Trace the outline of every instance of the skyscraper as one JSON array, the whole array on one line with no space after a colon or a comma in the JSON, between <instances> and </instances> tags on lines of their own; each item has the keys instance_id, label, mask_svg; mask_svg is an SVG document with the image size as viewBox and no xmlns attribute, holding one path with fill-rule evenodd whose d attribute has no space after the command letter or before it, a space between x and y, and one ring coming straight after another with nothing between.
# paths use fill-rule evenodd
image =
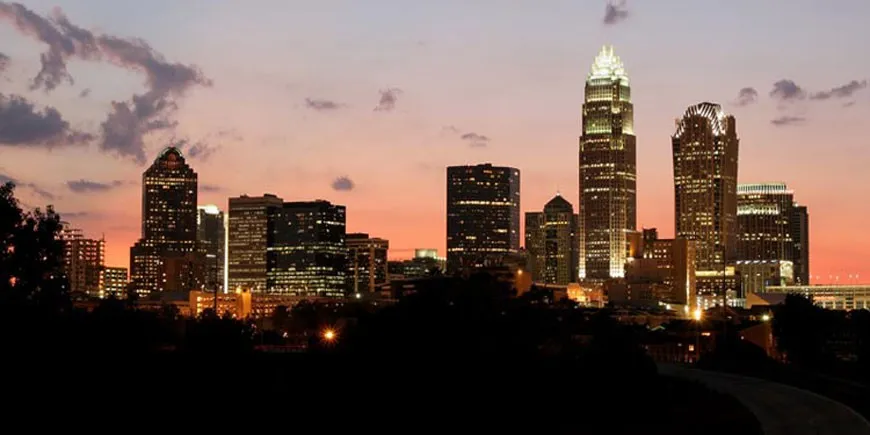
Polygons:
<instances>
[{"instance_id":1,"label":"skyscraper","mask_svg":"<svg viewBox=\"0 0 870 435\"><path fill-rule=\"evenodd\" d=\"M223 289L224 283L225 236L224 215L216 205L206 205L198 207L197 234L197 245L199 253L203 256L205 264L205 286L208 291L213 291L217 289Z\"/></svg>"},{"instance_id":2,"label":"skyscraper","mask_svg":"<svg viewBox=\"0 0 870 435\"><path fill-rule=\"evenodd\" d=\"M487 163L473 166L455 166L447 168L447 273L456 273L468 268L480 267L490 262L499 262L504 255L519 251L520 223L520 170L508 167L496 167Z\"/></svg>"},{"instance_id":3,"label":"skyscraper","mask_svg":"<svg viewBox=\"0 0 870 435\"><path fill-rule=\"evenodd\" d=\"M63 269L67 276L71 292L83 293L91 297L103 297L100 282L101 272L105 266L105 239L91 239L85 238L81 229L69 227L67 223L63 223L63 228L60 234L60 238L63 242L64 248L64 264Z\"/></svg>"},{"instance_id":4,"label":"skyscraper","mask_svg":"<svg viewBox=\"0 0 870 435\"><path fill-rule=\"evenodd\" d=\"M800 285L810 285L809 252L809 217L807 207L802 205L794 204L790 221L790 231L792 240L794 244L793 255L794 272L795 282Z\"/></svg>"},{"instance_id":5,"label":"skyscraper","mask_svg":"<svg viewBox=\"0 0 870 435\"><path fill-rule=\"evenodd\" d=\"M376 291L376 286L387 282L388 276L387 266L389 241L378 238L371 238L368 234L360 233L352 233L346 235L346 241L348 252L348 271L347 275L349 291L354 293L367 292L372 292Z\"/></svg>"},{"instance_id":6,"label":"skyscraper","mask_svg":"<svg viewBox=\"0 0 870 435\"><path fill-rule=\"evenodd\" d=\"M742 288L745 293L753 293L761 291L768 285L787 285L793 283L794 279L793 265L795 244L791 236L791 221L794 196L784 183L759 183L757 184L739 184L737 190L737 268L742 284Z\"/></svg>"},{"instance_id":7,"label":"skyscraper","mask_svg":"<svg viewBox=\"0 0 870 435\"><path fill-rule=\"evenodd\" d=\"M347 286L346 278L347 270L346 219L345 207L321 200L306 202L286 202L274 216L273 240L269 244L267 250L267 271L266 290L271 293L284 293L305 296L341 297L345 295Z\"/></svg>"},{"instance_id":8,"label":"skyscraper","mask_svg":"<svg viewBox=\"0 0 870 435\"><path fill-rule=\"evenodd\" d=\"M526 249L529 254L529 264L531 268L532 278L536 282L565 285L575 281L577 276L577 249L576 234L578 217L573 212L573 206L558 194L544 206L543 212L532 212L526 213Z\"/></svg>"},{"instance_id":9,"label":"skyscraper","mask_svg":"<svg viewBox=\"0 0 870 435\"><path fill-rule=\"evenodd\" d=\"M188 265L194 264L198 261L195 254L197 225L197 175L185 160L177 147L166 147L143 174L142 189L142 237L131 249L131 279L134 291L140 294L166 290L170 287L174 290L190 290L201 285L201 278L190 272L191 268L181 266L182 262ZM169 259L174 265L167 270ZM186 276L174 275L183 272Z\"/></svg>"},{"instance_id":10,"label":"skyscraper","mask_svg":"<svg viewBox=\"0 0 870 435\"><path fill-rule=\"evenodd\" d=\"M720 105L704 102L688 108L682 118L676 120L676 131L672 138L673 163L675 194L675 237L695 241L697 285L699 295L710 296L721 296L723 290L737 290L737 285L734 281L734 261L736 256L737 208L738 139L735 118L724 113Z\"/></svg>"},{"instance_id":11,"label":"skyscraper","mask_svg":"<svg viewBox=\"0 0 870 435\"><path fill-rule=\"evenodd\" d=\"M274 241L274 218L281 208L284 200L274 195L266 194L260 197L250 197L246 195L229 199L228 218L228 290L243 289L253 291L264 291L267 286L267 249Z\"/></svg>"},{"instance_id":12,"label":"skyscraper","mask_svg":"<svg viewBox=\"0 0 870 435\"><path fill-rule=\"evenodd\" d=\"M622 62L611 46L605 46L595 59L586 81L579 154L580 219L579 242L579 277L583 279L602 280L624 276L629 247L629 234L636 230L636 140L633 127L633 106L631 102L630 83Z\"/></svg>"}]
</instances>

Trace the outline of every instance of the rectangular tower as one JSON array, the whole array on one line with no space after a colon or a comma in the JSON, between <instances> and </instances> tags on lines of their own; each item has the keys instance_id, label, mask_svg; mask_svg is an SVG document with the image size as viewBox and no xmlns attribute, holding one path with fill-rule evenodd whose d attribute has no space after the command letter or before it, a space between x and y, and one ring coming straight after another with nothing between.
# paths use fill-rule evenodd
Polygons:
<instances>
[{"instance_id":1,"label":"rectangular tower","mask_svg":"<svg viewBox=\"0 0 870 435\"><path fill-rule=\"evenodd\" d=\"M807 207L802 205L794 204L790 221L790 230L791 236L794 246L792 252L793 256L794 272L795 282L800 285L810 285L809 232L809 219Z\"/></svg>"},{"instance_id":2,"label":"rectangular tower","mask_svg":"<svg viewBox=\"0 0 870 435\"><path fill-rule=\"evenodd\" d=\"M509 167L497 167L488 163L472 166L447 167L447 272L453 274L463 270L500 262L506 254L515 253L519 250L520 224L520 170Z\"/></svg>"},{"instance_id":3,"label":"rectangular tower","mask_svg":"<svg viewBox=\"0 0 870 435\"><path fill-rule=\"evenodd\" d=\"M363 233L353 233L346 236L346 242L348 250L348 270L347 275L349 291L354 293L369 292L375 292L378 285L386 283L388 278L387 267L389 242L383 239L370 237Z\"/></svg>"},{"instance_id":4,"label":"rectangular tower","mask_svg":"<svg viewBox=\"0 0 870 435\"><path fill-rule=\"evenodd\" d=\"M274 195L266 194L260 197L250 197L246 195L229 199L228 218L228 258L227 262L228 272L228 291L239 289L254 291L266 291L267 249L273 242L274 217L281 208L284 200Z\"/></svg>"},{"instance_id":5,"label":"rectangular tower","mask_svg":"<svg viewBox=\"0 0 870 435\"><path fill-rule=\"evenodd\" d=\"M218 289L222 290L224 283L225 236L224 213L214 205L198 206L197 237L197 248L205 263L205 278L204 283L206 290L211 291Z\"/></svg>"},{"instance_id":6,"label":"rectangular tower","mask_svg":"<svg viewBox=\"0 0 870 435\"><path fill-rule=\"evenodd\" d=\"M580 208L579 213L579 275L580 279L601 280L624 277L629 248L628 235L636 230L636 141L633 128L633 106L631 102L630 83L620 58L615 55L612 47L604 46L596 58L586 82L582 121L582 136L580 140L579 163Z\"/></svg>"}]
</instances>

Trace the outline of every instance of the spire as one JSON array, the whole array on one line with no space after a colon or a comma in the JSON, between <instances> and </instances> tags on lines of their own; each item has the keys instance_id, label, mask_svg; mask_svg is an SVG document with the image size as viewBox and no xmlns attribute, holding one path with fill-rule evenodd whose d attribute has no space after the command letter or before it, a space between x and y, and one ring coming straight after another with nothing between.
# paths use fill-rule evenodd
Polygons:
<instances>
[{"instance_id":1,"label":"spire","mask_svg":"<svg viewBox=\"0 0 870 435\"><path fill-rule=\"evenodd\" d=\"M620 58L616 54L612 45L604 45L594 61L589 75L587 81L600 79L615 80L623 81L625 85L629 85L629 80L623 64Z\"/></svg>"}]
</instances>

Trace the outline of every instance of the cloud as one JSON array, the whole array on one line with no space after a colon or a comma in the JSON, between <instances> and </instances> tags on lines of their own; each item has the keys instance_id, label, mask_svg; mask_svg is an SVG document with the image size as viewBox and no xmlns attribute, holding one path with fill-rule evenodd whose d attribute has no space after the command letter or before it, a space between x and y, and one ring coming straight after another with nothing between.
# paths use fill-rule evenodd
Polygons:
<instances>
[{"instance_id":1,"label":"cloud","mask_svg":"<svg viewBox=\"0 0 870 435\"><path fill-rule=\"evenodd\" d=\"M860 81L853 80L850 82L841 86L833 88L827 91L819 92L813 94L809 97L814 100L825 100L833 98L848 98L867 87L868 83L867 80Z\"/></svg>"},{"instance_id":2,"label":"cloud","mask_svg":"<svg viewBox=\"0 0 870 435\"><path fill-rule=\"evenodd\" d=\"M625 0L617 2L609 1L606 6L605 15L602 22L607 25L612 25L617 24L627 19L630 14L627 8L627 5Z\"/></svg>"},{"instance_id":3,"label":"cloud","mask_svg":"<svg viewBox=\"0 0 870 435\"><path fill-rule=\"evenodd\" d=\"M0 72L2 72L7 69L10 62L10 58L6 55L2 53L0 53Z\"/></svg>"},{"instance_id":4,"label":"cloud","mask_svg":"<svg viewBox=\"0 0 870 435\"><path fill-rule=\"evenodd\" d=\"M0 19L8 19L23 34L34 38L48 45L48 51L41 55L42 68L33 80L32 88L50 91L63 82L74 83L66 67L66 63L69 58L106 61L116 66L144 74L146 78L146 93L133 95L129 101L113 101L110 113L101 125L102 135L100 149L123 158L131 158L140 164L145 163L144 136L153 131L173 128L178 124L170 118L177 108L177 100L194 86L211 86L212 82L195 66L168 62L142 39L130 39L95 33L72 24L59 8L55 8L50 19L42 17L19 4L0 2Z\"/></svg>"},{"instance_id":5,"label":"cloud","mask_svg":"<svg viewBox=\"0 0 870 435\"><path fill-rule=\"evenodd\" d=\"M75 219L81 219L91 217L95 215L91 212L85 211L81 211L77 212L58 212L58 214L62 220Z\"/></svg>"},{"instance_id":6,"label":"cloud","mask_svg":"<svg viewBox=\"0 0 870 435\"><path fill-rule=\"evenodd\" d=\"M55 108L49 107L39 110L29 101L21 96L13 95L6 96L0 92L0 146L6 145L13 146L42 146L51 148L56 146L86 143L93 139L92 135L74 130Z\"/></svg>"},{"instance_id":7,"label":"cloud","mask_svg":"<svg viewBox=\"0 0 870 435\"><path fill-rule=\"evenodd\" d=\"M444 133L448 133L457 134L462 133L460 129L452 125L446 125L448 126L443 126L441 130Z\"/></svg>"},{"instance_id":8,"label":"cloud","mask_svg":"<svg viewBox=\"0 0 870 435\"><path fill-rule=\"evenodd\" d=\"M846 108L851 107L855 105L855 101L851 101L844 103L843 106L844 107Z\"/></svg>"},{"instance_id":9,"label":"cloud","mask_svg":"<svg viewBox=\"0 0 870 435\"><path fill-rule=\"evenodd\" d=\"M337 178L332 182L332 186L333 190L340 191L350 191L354 189L355 185L353 181L349 178L345 176L342 176Z\"/></svg>"},{"instance_id":10,"label":"cloud","mask_svg":"<svg viewBox=\"0 0 870 435\"><path fill-rule=\"evenodd\" d=\"M199 191L212 193L213 192L220 192L225 190L223 187L215 185L207 184L199 184L198 189Z\"/></svg>"},{"instance_id":11,"label":"cloud","mask_svg":"<svg viewBox=\"0 0 870 435\"><path fill-rule=\"evenodd\" d=\"M802 124L806 122L806 118L802 117L794 116L783 116L778 118L771 120L771 124L778 127L787 126L798 125Z\"/></svg>"},{"instance_id":12,"label":"cloud","mask_svg":"<svg viewBox=\"0 0 870 435\"><path fill-rule=\"evenodd\" d=\"M81 91L80 90L79 97L82 98L86 98L90 95L91 91L91 89L90 88L86 88Z\"/></svg>"},{"instance_id":13,"label":"cloud","mask_svg":"<svg viewBox=\"0 0 870 435\"><path fill-rule=\"evenodd\" d=\"M72 191L78 193L105 192L121 186L125 183L119 180L116 180L106 183L82 179L76 180L67 181L66 186Z\"/></svg>"},{"instance_id":14,"label":"cloud","mask_svg":"<svg viewBox=\"0 0 870 435\"><path fill-rule=\"evenodd\" d=\"M734 103L738 106L746 106L757 102L758 92L755 88L751 87L743 87L738 93L737 101Z\"/></svg>"},{"instance_id":15,"label":"cloud","mask_svg":"<svg viewBox=\"0 0 870 435\"><path fill-rule=\"evenodd\" d=\"M305 106L306 108L318 111L326 111L335 110L340 108L344 106L339 103L329 100L321 99L317 99L305 98Z\"/></svg>"},{"instance_id":16,"label":"cloud","mask_svg":"<svg viewBox=\"0 0 870 435\"><path fill-rule=\"evenodd\" d=\"M783 79L774 83L773 88L768 95L772 98L784 102L788 102L805 99L806 95L806 91L804 90L793 81L787 79Z\"/></svg>"},{"instance_id":17,"label":"cloud","mask_svg":"<svg viewBox=\"0 0 870 435\"><path fill-rule=\"evenodd\" d=\"M376 111L392 111L395 107L397 101L398 95L402 93L401 89L395 88L389 88L384 90L380 90L380 99L377 105L373 110Z\"/></svg>"},{"instance_id":18,"label":"cloud","mask_svg":"<svg viewBox=\"0 0 870 435\"><path fill-rule=\"evenodd\" d=\"M477 133L471 132L469 133L463 134L460 138L468 143L469 146L474 147L483 147L487 146L490 141L490 138L484 135L482 135Z\"/></svg>"},{"instance_id":19,"label":"cloud","mask_svg":"<svg viewBox=\"0 0 870 435\"><path fill-rule=\"evenodd\" d=\"M19 187L28 189L41 198L47 200L54 200L56 196L49 192L41 188L37 184L23 181L7 175L0 173L0 184L4 184L10 182L14 184Z\"/></svg>"}]
</instances>

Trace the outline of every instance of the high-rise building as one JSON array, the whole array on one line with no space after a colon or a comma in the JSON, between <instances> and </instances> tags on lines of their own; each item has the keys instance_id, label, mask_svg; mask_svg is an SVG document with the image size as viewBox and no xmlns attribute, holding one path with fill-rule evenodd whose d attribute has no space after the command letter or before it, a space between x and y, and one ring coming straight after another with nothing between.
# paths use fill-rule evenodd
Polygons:
<instances>
[{"instance_id":1,"label":"high-rise building","mask_svg":"<svg viewBox=\"0 0 870 435\"><path fill-rule=\"evenodd\" d=\"M735 117L724 114L721 105L705 102L688 108L682 118L676 120L676 131L672 138L674 182L675 190L675 237L695 241L697 285L699 294L707 298L722 297L725 291L740 291L735 277L734 264L736 255L737 211L738 140Z\"/></svg>"},{"instance_id":2,"label":"high-rise building","mask_svg":"<svg viewBox=\"0 0 870 435\"><path fill-rule=\"evenodd\" d=\"M595 59L586 81L579 152L579 190L580 194L579 215L579 275L580 279L599 280L623 277L628 256L628 235L636 230L636 139L634 134L633 115L629 78L619 57L614 54L613 46L605 46Z\"/></svg>"},{"instance_id":3,"label":"high-rise building","mask_svg":"<svg viewBox=\"0 0 870 435\"><path fill-rule=\"evenodd\" d=\"M60 238L63 242L64 248L64 265L63 269L67 276L71 292L84 293L91 297L103 297L100 285L100 274L105 265L105 239L91 239L85 238L81 229L70 228L67 223L63 223L63 228L60 234Z\"/></svg>"},{"instance_id":4,"label":"high-rise building","mask_svg":"<svg viewBox=\"0 0 870 435\"><path fill-rule=\"evenodd\" d=\"M748 293L755 293L770 285L785 285L792 284L794 280L793 264L795 243L792 238L790 221L793 215L794 196L784 183L760 183L758 184L739 184L737 190L737 271L740 276L743 292Z\"/></svg>"},{"instance_id":5,"label":"high-rise building","mask_svg":"<svg viewBox=\"0 0 870 435\"><path fill-rule=\"evenodd\" d=\"M179 149L175 147L167 147L159 155L152 165L143 173L142 190L142 237L131 249L131 278L133 290L141 295L166 290L167 284L183 290L191 290L202 286L202 277L190 275L184 276L169 276L173 273L179 272L186 268L171 267L167 270L167 259L172 259L175 264L177 259L184 258L186 262L198 262L196 255L197 211L197 174L185 161Z\"/></svg>"},{"instance_id":6,"label":"high-rise building","mask_svg":"<svg viewBox=\"0 0 870 435\"><path fill-rule=\"evenodd\" d=\"M327 201L320 200L308 202L285 202L274 218L273 241L267 247L267 273L266 288L268 292L321 297L341 297L346 295L347 256L346 233L346 212L344 206L331 204Z\"/></svg>"},{"instance_id":7,"label":"high-rise building","mask_svg":"<svg viewBox=\"0 0 870 435\"><path fill-rule=\"evenodd\" d=\"M520 223L520 170L509 167L497 167L487 163L471 166L455 166L447 168L447 272L453 273L498 262L507 254L519 251Z\"/></svg>"},{"instance_id":8,"label":"high-rise building","mask_svg":"<svg viewBox=\"0 0 870 435\"><path fill-rule=\"evenodd\" d=\"M790 228L791 238L794 244L792 252L793 257L794 279L798 285L810 285L809 252L809 218L807 206L799 205L795 203L792 208L792 215L790 221Z\"/></svg>"},{"instance_id":9,"label":"high-rise building","mask_svg":"<svg viewBox=\"0 0 870 435\"><path fill-rule=\"evenodd\" d=\"M347 278L349 291L354 293L369 292L374 292L378 285L386 283L388 279L388 272L387 267L389 242L383 239L370 237L364 233L353 233L345 235L348 252L348 258L347 263L348 267Z\"/></svg>"},{"instance_id":10,"label":"high-rise building","mask_svg":"<svg viewBox=\"0 0 870 435\"><path fill-rule=\"evenodd\" d=\"M577 249L576 234L578 217L573 211L573 206L558 194L544 206L543 212L527 212L525 221L526 247L529 257L529 266L533 281L548 284L566 285L577 280Z\"/></svg>"},{"instance_id":11,"label":"high-rise building","mask_svg":"<svg viewBox=\"0 0 870 435\"><path fill-rule=\"evenodd\" d=\"M197 235L197 248L205 263L205 288L210 291L224 288L224 267L226 238L225 237L225 225L223 212L215 205L198 206Z\"/></svg>"},{"instance_id":12,"label":"high-rise building","mask_svg":"<svg viewBox=\"0 0 870 435\"><path fill-rule=\"evenodd\" d=\"M121 267L103 267L101 274L101 298L108 298L113 297L117 299L125 299L127 295L128 275L128 269Z\"/></svg>"},{"instance_id":13,"label":"high-rise building","mask_svg":"<svg viewBox=\"0 0 870 435\"><path fill-rule=\"evenodd\" d=\"M267 248L273 244L275 216L280 212L284 200L274 195L266 194L260 197L250 197L246 195L229 199L228 218L228 254L227 258L228 278L228 290L233 291L240 289L252 291L264 291L267 286Z\"/></svg>"}]
</instances>

